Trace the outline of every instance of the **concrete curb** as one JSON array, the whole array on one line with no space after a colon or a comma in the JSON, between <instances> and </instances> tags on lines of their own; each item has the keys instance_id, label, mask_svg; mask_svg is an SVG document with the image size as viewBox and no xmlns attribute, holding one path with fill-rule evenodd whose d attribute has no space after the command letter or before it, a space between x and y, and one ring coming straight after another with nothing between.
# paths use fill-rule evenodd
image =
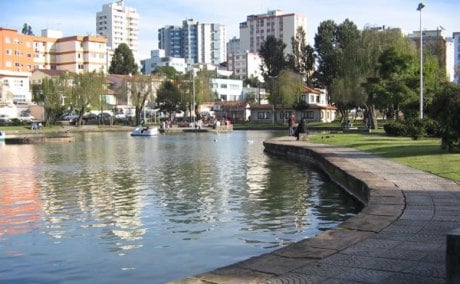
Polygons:
<instances>
[{"instance_id":1,"label":"concrete curb","mask_svg":"<svg viewBox=\"0 0 460 284\"><path fill-rule=\"evenodd\" d=\"M346 221L336 228L327 231L313 238L307 239L269 253L205 273L189 277L172 283L359 283L445 283L446 235L451 230L460 227L460 184L392 162L380 157L353 149L327 145L312 144L293 140L291 136L264 141L265 150L269 153L316 166L325 172L339 185L366 205L362 212Z\"/></svg>"}]
</instances>

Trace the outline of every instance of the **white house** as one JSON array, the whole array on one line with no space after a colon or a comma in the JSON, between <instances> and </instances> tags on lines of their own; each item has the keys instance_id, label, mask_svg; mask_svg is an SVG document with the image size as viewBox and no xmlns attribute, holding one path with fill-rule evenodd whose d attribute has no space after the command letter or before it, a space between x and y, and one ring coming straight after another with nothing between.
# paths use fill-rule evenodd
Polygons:
<instances>
[{"instance_id":1,"label":"white house","mask_svg":"<svg viewBox=\"0 0 460 284\"><path fill-rule=\"evenodd\" d=\"M243 87L243 81L241 80L228 79L212 78L211 83L212 87L211 88L213 93L217 93L219 99L223 101L236 101L241 100Z\"/></svg>"},{"instance_id":2,"label":"white house","mask_svg":"<svg viewBox=\"0 0 460 284\"><path fill-rule=\"evenodd\" d=\"M304 92L301 98L303 101L307 103L307 108L303 110L296 110L293 105L286 105L260 104L251 106L251 122L258 123L285 123L292 113L295 115L298 122L303 118L305 118L307 122L331 122L335 120L337 110L335 106L328 104L327 99L327 95L325 90L317 89L306 86L304 86Z\"/></svg>"}]
</instances>

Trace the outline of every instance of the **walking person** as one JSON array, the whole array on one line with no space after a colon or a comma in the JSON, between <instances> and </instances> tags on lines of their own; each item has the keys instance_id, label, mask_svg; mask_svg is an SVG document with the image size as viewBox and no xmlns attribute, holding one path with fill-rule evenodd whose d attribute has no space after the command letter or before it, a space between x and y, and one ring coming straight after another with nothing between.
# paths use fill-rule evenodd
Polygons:
<instances>
[{"instance_id":1,"label":"walking person","mask_svg":"<svg viewBox=\"0 0 460 284\"><path fill-rule=\"evenodd\" d=\"M294 132L296 131L294 131L296 120L295 115L293 114L291 114L288 121L289 131L289 136L294 136Z\"/></svg>"}]
</instances>

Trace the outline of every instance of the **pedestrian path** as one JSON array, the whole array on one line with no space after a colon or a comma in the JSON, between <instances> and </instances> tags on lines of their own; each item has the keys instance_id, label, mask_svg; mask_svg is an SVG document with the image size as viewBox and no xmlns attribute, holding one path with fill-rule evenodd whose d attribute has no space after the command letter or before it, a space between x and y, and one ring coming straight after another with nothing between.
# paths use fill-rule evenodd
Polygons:
<instances>
[{"instance_id":1,"label":"pedestrian path","mask_svg":"<svg viewBox=\"0 0 460 284\"><path fill-rule=\"evenodd\" d=\"M362 212L335 228L327 231L314 238L304 240L281 249L203 274L192 276L175 283L431 283L446 283L446 237L449 232L460 227L460 185L452 181L396 163L384 158L357 150L336 146L312 144L301 141L296 141L291 137L283 137L264 142L266 152L278 155L283 155L290 159L313 162L329 174L338 183L347 188L367 205Z\"/></svg>"}]
</instances>

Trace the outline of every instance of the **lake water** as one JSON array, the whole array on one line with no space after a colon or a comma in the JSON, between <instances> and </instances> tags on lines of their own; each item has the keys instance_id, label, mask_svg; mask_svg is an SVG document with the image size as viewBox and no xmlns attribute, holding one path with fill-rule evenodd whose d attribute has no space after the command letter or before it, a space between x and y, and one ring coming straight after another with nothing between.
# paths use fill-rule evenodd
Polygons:
<instances>
[{"instance_id":1,"label":"lake water","mask_svg":"<svg viewBox=\"0 0 460 284\"><path fill-rule=\"evenodd\" d=\"M356 214L362 208L320 172L264 153L262 142L270 137L285 135L285 132L247 131L236 131L224 134L193 133L152 137L130 137L128 133L88 133L76 134L76 142L66 144L0 145L0 283L161 283L204 272L277 249L290 243L313 236Z\"/></svg>"}]
</instances>

